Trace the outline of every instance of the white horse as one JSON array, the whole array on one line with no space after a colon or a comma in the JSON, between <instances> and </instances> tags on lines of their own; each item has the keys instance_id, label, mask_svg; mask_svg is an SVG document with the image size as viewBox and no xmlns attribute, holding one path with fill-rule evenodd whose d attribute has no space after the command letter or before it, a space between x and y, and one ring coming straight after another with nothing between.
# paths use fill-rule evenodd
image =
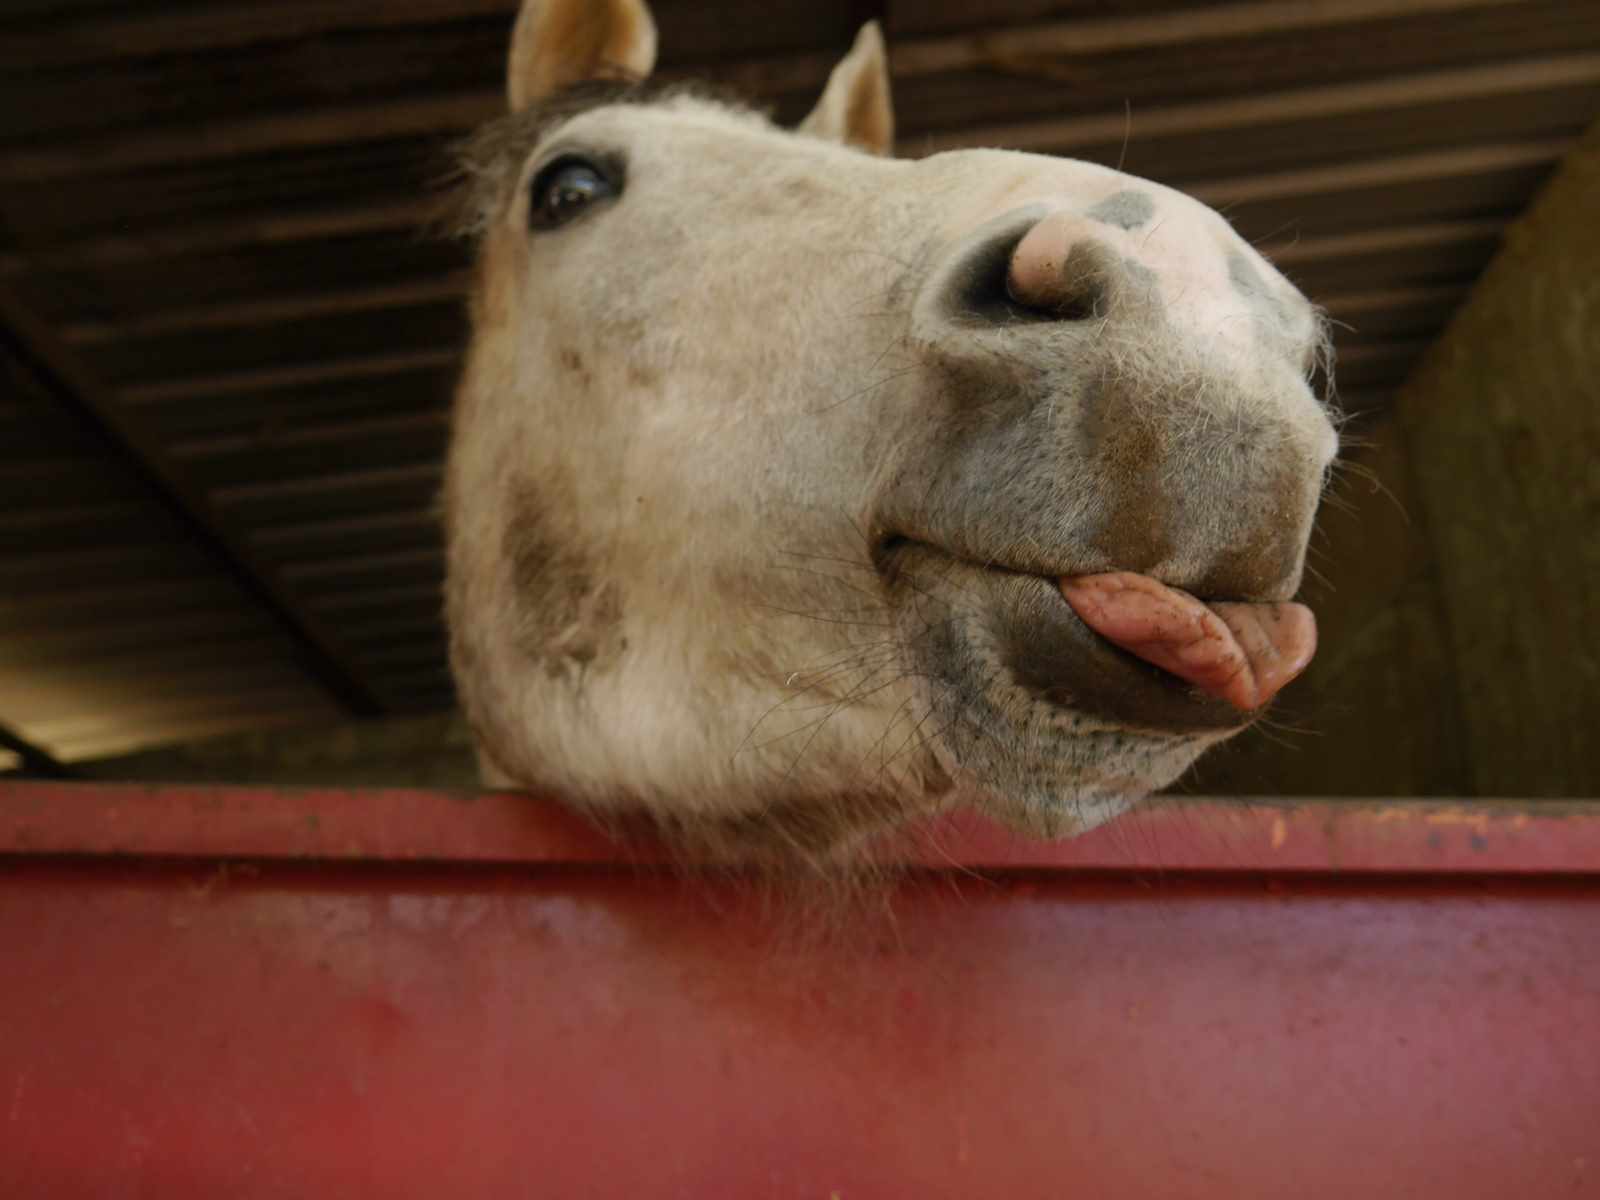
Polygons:
<instances>
[{"instance_id":1,"label":"white horse","mask_svg":"<svg viewBox=\"0 0 1600 1200\"><path fill-rule=\"evenodd\" d=\"M1315 622L1292 598L1337 435L1307 381L1326 344L1314 308L1216 213L1170 189L1088 163L982 149L895 161L886 63L877 27L868 25L798 132L728 102L648 85L657 35L644 0L527 0L509 54L510 114L484 129L468 150L470 225L480 244L470 351L457 398L446 494L452 663L489 782L548 790L595 813L648 812L668 831L722 854L844 856L869 833L962 802L1044 837L1084 830L1175 779L1206 748L1243 728L1312 655Z\"/></svg>"}]
</instances>

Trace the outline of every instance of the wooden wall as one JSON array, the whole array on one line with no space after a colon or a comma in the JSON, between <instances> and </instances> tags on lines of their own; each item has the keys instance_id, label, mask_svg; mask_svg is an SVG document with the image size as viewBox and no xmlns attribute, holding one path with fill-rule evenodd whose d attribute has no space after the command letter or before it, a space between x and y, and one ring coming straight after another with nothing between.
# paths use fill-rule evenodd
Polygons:
<instances>
[{"instance_id":1,"label":"wooden wall","mask_svg":"<svg viewBox=\"0 0 1600 1200\"><path fill-rule=\"evenodd\" d=\"M1510 228L1503 249L1390 411L1350 428L1361 446L1323 518L1312 565L1323 576L1307 589L1322 621L1323 650L1312 670L1287 693L1270 723L1212 757L1190 783L1199 790L1256 794L1600 796L1600 127L1595 127L1524 217Z\"/></svg>"}]
</instances>

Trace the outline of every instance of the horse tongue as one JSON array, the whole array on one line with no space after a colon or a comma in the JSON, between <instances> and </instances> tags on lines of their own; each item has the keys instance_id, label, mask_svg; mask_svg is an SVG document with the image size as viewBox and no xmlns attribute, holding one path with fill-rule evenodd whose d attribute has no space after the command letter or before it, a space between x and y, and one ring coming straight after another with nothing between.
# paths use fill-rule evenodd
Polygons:
<instances>
[{"instance_id":1,"label":"horse tongue","mask_svg":"<svg viewBox=\"0 0 1600 1200\"><path fill-rule=\"evenodd\" d=\"M1208 604L1144 575L1127 572L1061 578L1059 585L1068 603L1089 627L1111 643L1246 712L1261 707L1307 666L1316 648L1315 618L1303 604L1222 602Z\"/></svg>"}]
</instances>

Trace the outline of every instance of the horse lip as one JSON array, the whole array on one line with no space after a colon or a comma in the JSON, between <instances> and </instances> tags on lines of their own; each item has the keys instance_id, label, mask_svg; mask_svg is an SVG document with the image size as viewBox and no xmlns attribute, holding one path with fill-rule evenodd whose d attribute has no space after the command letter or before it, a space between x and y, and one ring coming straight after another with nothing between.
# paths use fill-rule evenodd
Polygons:
<instances>
[{"instance_id":1,"label":"horse lip","mask_svg":"<svg viewBox=\"0 0 1600 1200\"><path fill-rule=\"evenodd\" d=\"M1113 719L1129 727L1171 734L1233 731L1249 725L1261 712L1241 710L1227 701L1205 694L1190 683L1112 643L1085 623L1061 595L1057 579L1029 575L1030 580L1052 593L1049 620L1037 627L1020 629L1006 641L1005 661L1017 682L1051 704Z\"/></svg>"},{"instance_id":2,"label":"horse lip","mask_svg":"<svg viewBox=\"0 0 1600 1200\"><path fill-rule=\"evenodd\" d=\"M1049 574L996 561L978 562L929 541L907 535L891 535L881 539L872 559L882 577L893 580L897 556L914 546L963 565L994 588L990 615L999 656L1018 686L1054 706L1113 721L1123 728L1172 736L1233 732L1252 723L1261 711L1243 711L1222 700L1206 695L1176 676L1120 648L1089 627L1067 602L1058 585L1062 576L1084 573L1080 567Z\"/></svg>"},{"instance_id":3,"label":"horse lip","mask_svg":"<svg viewBox=\"0 0 1600 1200\"><path fill-rule=\"evenodd\" d=\"M1114 563L1092 565L1078 564L1047 568L1014 565L998 560L979 561L927 539L906 534L886 533L880 536L870 555L873 566L881 573L892 568L887 565L897 551L904 546L922 546L941 556L963 563L975 569L1009 575L1031 577L1055 585L1058 580L1076 576L1138 570ZM1213 594L1190 591L1192 595L1204 605L1223 603L1274 603L1286 601L1291 597L1271 597ZM1159 575L1151 575L1154 579L1168 586L1185 590L1182 583L1161 579Z\"/></svg>"},{"instance_id":4,"label":"horse lip","mask_svg":"<svg viewBox=\"0 0 1600 1200\"><path fill-rule=\"evenodd\" d=\"M980 561L921 536L896 533L884 533L877 540L870 554L872 565L881 574L893 571L893 558L906 547L921 547L937 555L963 564L973 569L1002 575L1023 576L1048 581L1068 575L1087 573L1085 567L1044 570L1034 566L1020 566L993 559Z\"/></svg>"}]
</instances>

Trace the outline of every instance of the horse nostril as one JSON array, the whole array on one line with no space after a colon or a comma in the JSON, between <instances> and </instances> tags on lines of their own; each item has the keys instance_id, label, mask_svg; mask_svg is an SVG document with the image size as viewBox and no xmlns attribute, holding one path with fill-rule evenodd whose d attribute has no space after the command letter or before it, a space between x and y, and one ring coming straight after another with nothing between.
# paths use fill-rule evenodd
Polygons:
<instances>
[{"instance_id":1,"label":"horse nostril","mask_svg":"<svg viewBox=\"0 0 1600 1200\"><path fill-rule=\"evenodd\" d=\"M1042 205L1032 205L995 219L973 233L932 272L924 284L919 308L930 323L930 338L939 337L951 323L968 329L1007 330L1023 324L1056 325L1102 319L1136 299L1141 291L1140 267L1123 257L1095 222L1069 211L1052 212Z\"/></svg>"},{"instance_id":2,"label":"horse nostril","mask_svg":"<svg viewBox=\"0 0 1600 1200\"><path fill-rule=\"evenodd\" d=\"M1058 320L1077 321L1104 317L1110 305L1115 279L1115 258L1109 248L1089 238L1064 244L1059 227L1043 222L1022 239L1009 260L1006 281L1007 294L1017 305Z\"/></svg>"}]
</instances>

